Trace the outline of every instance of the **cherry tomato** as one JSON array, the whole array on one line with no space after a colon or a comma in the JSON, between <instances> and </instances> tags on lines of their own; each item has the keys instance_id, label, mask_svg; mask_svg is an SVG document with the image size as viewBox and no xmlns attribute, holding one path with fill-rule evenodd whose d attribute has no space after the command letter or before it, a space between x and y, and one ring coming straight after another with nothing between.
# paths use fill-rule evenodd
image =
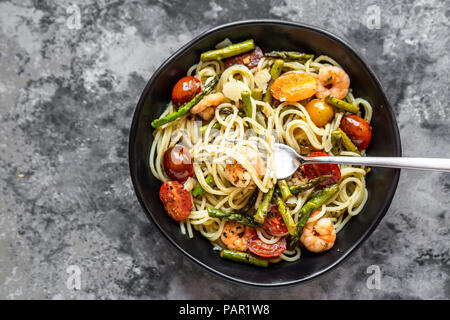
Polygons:
<instances>
[{"instance_id":1,"label":"cherry tomato","mask_svg":"<svg viewBox=\"0 0 450 320\"><path fill-rule=\"evenodd\" d=\"M193 206L192 202L191 197L188 191L184 189L183 185L177 181L167 181L161 186L160 191L160 198L167 212L173 219L177 221L181 221L187 218L190 214Z\"/></svg>"},{"instance_id":2,"label":"cherry tomato","mask_svg":"<svg viewBox=\"0 0 450 320\"><path fill-rule=\"evenodd\" d=\"M368 122L361 118L355 115L346 115L341 121L340 127L348 136L359 150L363 150L367 148L371 142L372 136L372 130Z\"/></svg>"},{"instance_id":3,"label":"cherry tomato","mask_svg":"<svg viewBox=\"0 0 450 320\"><path fill-rule=\"evenodd\" d=\"M286 250L286 241L285 237L281 238L279 241L274 244L268 244L260 240L256 233L248 241L248 248L252 253L261 257L268 258L276 257Z\"/></svg>"},{"instance_id":4,"label":"cherry tomato","mask_svg":"<svg viewBox=\"0 0 450 320\"><path fill-rule=\"evenodd\" d=\"M285 234L289 231L288 230L283 220L281 215L278 210L278 206L274 205L275 204L270 204L268 215L266 217L262 226L263 229L269 233L276 236Z\"/></svg>"},{"instance_id":5,"label":"cherry tomato","mask_svg":"<svg viewBox=\"0 0 450 320\"><path fill-rule=\"evenodd\" d=\"M288 72L283 74L275 80L272 84L270 88L272 96L276 99L282 102L287 101L294 102L306 99L312 96L316 93L317 86L317 82L311 74L305 73Z\"/></svg>"},{"instance_id":6,"label":"cherry tomato","mask_svg":"<svg viewBox=\"0 0 450 320\"><path fill-rule=\"evenodd\" d=\"M189 150L179 145L175 145L165 151L163 158L163 164L164 170L167 175L170 179L178 181L183 182L188 178L193 176L193 165L191 156Z\"/></svg>"},{"instance_id":7,"label":"cherry tomato","mask_svg":"<svg viewBox=\"0 0 450 320\"><path fill-rule=\"evenodd\" d=\"M328 123L334 116L334 108L330 105L320 99L313 99L305 107L311 119L317 127L322 127Z\"/></svg>"},{"instance_id":8,"label":"cherry tomato","mask_svg":"<svg viewBox=\"0 0 450 320\"><path fill-rule=\"evenodd\" d=\"M182 78L177 82L173 88L172 93L172 101L174 105L178 107L185 103L186 103L193 99L201 90L201 82L196 78L192 76L187 76Z\"/></svg>"},{"instance_id":9,"label":"cherry tomato","mask_svg":"<svg viewBox=\"0 0 450 320\"><path fill-rule=\"evenodd\" d=\"M338 165L334 164L310 164L304 165L304 169L309 180L320 176L327 175L332 175L329 179L318 185L323 186L334 184L339 181L341 177L341 173ZM328 156L328 154L321 152L312 152L308 157Z\"/></svg>"},{"instance_id":10,"label":"cherry tomato","mask_svg":"<svg viewBox=\"0 0 450 320\"><path fill-rule=\"evenodd\" d=\"M224 60L225 68L227 68L233 65L240 64L246 65L249 69L255 68L258 64L263 55L262 51L259 47L255 47L255 49L249 52L243 54L228 58Z\"/></svg>"}]
</instances>

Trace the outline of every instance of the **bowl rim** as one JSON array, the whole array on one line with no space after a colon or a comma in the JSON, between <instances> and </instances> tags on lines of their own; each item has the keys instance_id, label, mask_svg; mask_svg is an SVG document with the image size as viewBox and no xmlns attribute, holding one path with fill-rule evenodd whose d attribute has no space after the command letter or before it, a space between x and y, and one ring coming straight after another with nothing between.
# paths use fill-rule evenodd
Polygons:
<instances>
[{"instance_id":1,"label":"bowl rim","mask_svg":"<svg viewBox=\"0 0 450 320\"><path fill-rule=\"evenodd\" d=\"M136 106L132 120L129 138L129 144L128 151L130 175L135 193L148 219L153 222L168 241L192 261L199 265L210 272L214 275L226 280L243 285L254 287L261 287L272 288L290 286L305 283L332 270L354 253L359 246L370 236L386 214L391 203L398 185L401 169L396 169L386 197L376 218L372 221L363 234L356 242L343 253L339 259L326 267L304 278L289 281L272 283L261 283L249 281L234 277L217 270L202 262L182 248L163 229L153 217L152 213L147 208L144 202L142 193L137 181L135 163L136 159L133 150L133 142L137 136L138 118L144 106L145 98L147 96L151 86L160 73L174 60L180 56L187 49L199 41L221 30L233 27L242 26L263 25L280 25L306 29L323 35L337 42L344 47L358 59L372 78L377 88L386 104L386 108L393 127L397 156L402 156L402 150L399 129L389 100L378 78L366 60L345 40L319 27L302 23L272 19L251 19L231 22L211 28L201 33L188 42L183 45L162 62L162 64L156 69L143 90Z\"/></svg>"}]
</instances>

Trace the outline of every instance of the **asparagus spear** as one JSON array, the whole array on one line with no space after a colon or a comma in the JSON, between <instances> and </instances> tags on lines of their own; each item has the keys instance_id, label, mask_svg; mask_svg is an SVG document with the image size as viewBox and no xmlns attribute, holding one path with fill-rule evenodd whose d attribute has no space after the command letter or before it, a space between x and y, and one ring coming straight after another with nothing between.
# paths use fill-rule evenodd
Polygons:
<instances>
[{"instance_id":1,"label":"asparagus spear","mask_svg":"<svg viewBox=\"0 0 450 320\"><path fill-rule=\"evenodd\" d=\"M213 124L212 129L219 129L221 128L221 124L218 122L217 122ZM202 126L201 129L200 128L202 134L204 134L205 133L207 129L209 124Z\"/></svg>"},{"instance_id":2,"label":"asparagus spear","mask_svg":"<svg viewBox=\"0 0 450 320\"><path fill-rule=\"evenodd\" d=\"M272 102L272 98L270 90L271 83L277 78L280 76L282 68L284 64L284 61L280 59L276 59L278 60L275 60L271 67L270 72L272 78L265 93L264 92L263 101L268 103L271 104Z\"/></svg>"},{"instance_id":3,"label":"asparagus spear","mask_svg":"<svg viewBox=\"0 0 450 320\"><path fill-rule=\"evenodd\" d=\"M246 91L242 91L241 93L241 97L244 105L244 112L247 117L251 118L253 114L252 111L252 104L250 92Z\"/></svg>"},{"instance_id":4,"label":"asparagus spear","mask_svg":"<svg viewBox=\"0 0 450 320\"><path fill-rule=\"evenodd\" d=\"M240 214L234 213L234 210L230 209L218 209L208 208L207 210L210 217L218 218L229 221L233 221L241 224L253 227L260 227L261 225L254 220L251 216L247 216Z\"/></svg>"},{"instance_id":5,"label":"asparagus spear","mask_svg":"<svg viewBox=\"0 0 450 320\"><path fill-rule=\"evenodd\" d=\"M230 208L228 209L221 209L211 208L207 208L208 214L212 217L222 218L232 214L234 214L234 210Z\"/></svg>"},{"instance_id":6,"label":"asparagus spear","mask_svg":"<svg viewBox=\"0 0 450 320\"><path fill-rule=\"evenodd\" d=\"M265 194L264 195L263 199L259 205L259 206L255 215L254 216L254 220L260 224L264 223L265 218L268 212L270 202L272 198L274 191L275 186L271 186L273 187Z\"/></svg>"},{"instance_id":7,"label":"asparagus spear","mask_svg":"<svg viewBox=\"0 0 450 320\"><path fill-rule=\"evenodd\" d=\"M192 196L197 197L204 195L206 192L200 184L197 184L192 191ZM205 179L205 181L208 185L212 187L215 185L214 180L212 176L208 175Z\"/></svg>"},{"instance_id":8,"label":"asparagus spear","mask_svg":"<svg viewBox=\"0 0 450 320\"><path fill-rule=\"evenodd\" d=\"M348 151L354 152L359 154L360 153L358 149L347 135L346 133L339 128L337 130L340 134L342 139L342 143L345 149Z\"/></svg>"},{"instance_id":9,"label":"asparagus spear","mask_svg":"<svg viewBox=\"0 0 450 320\"><path fill-rule=\"evenodd\" d=\"M253 39L242 42L230 45L224 48L208 51L201 54L200 59L202 61L219 60L233 56L241 54L254 49L255 45Z\"/></svg>"},{"instance_id":10,"label":"asparagus spear","mask_svg":"<svg viewBox=\"0 0 450 320\"><path fill-rule=\"evenodd\" d=\"M342 136L340 132L338 131L333 131L331 134L331 141L332 147L331 151L333 154L334 155L338 155L341 153L343 146L342 140Z\"/></svg>"},{"instance_id":11,"label":"asparagus spear","mask_svg":"<svg viewBox=\"0 0 450 320\"><path fill-rule=\"evenodd\" d=\"M273 80L277 79L280 75L282 70L282 68L284 64L284 60L280 59L276 59L272 65L270 72L271 76L272 76L272 80Z\"/></svg>"},{"instance_id":12,"label":"asparagus spear","mask_svg":"<svg viewBox=\"0 0 450 320\"><path fill-rule=\"evenodd\" d=\"M220 253L220 257L238 262L241 262L250 264L261 267L268 267L269 263L268 260L262 259L263 258L258 258L248 253L244 252L234 251L226 249L222 249Z\"/></svg>"},{"instance_id":13,"label":"asparagus spear","mask_svg":"<svg viewBox=\"0 0 450 320\"><path fill-rule=\"evenodd\" d=\"M271 93L269 87L264 94L263 99L263 101L268 103L271 104L272 104L272 98Z\"/></svg>"},{"instance_id":14,"label":"asparagus spear","mask_svg":"<svg viewBox=\"0 0 450 320\"><path fill-rule=\"evenodd\" d=\"M285 201L292 196L292 194L290 190L288 185L287 184L286 180L283 179L278 181L278 185L283 201Z\"/></svg>"},{"instance_id":15,"label":"asparagus spear","mask_svg":"<svg viewBox=\"0 0 450 320\"><path fill-rule=\"evenodd\" d=\"M276 195L281 197L281 192L279 188L277 188L279 187L275 188L274 193Z\"/></svg>"},{"instance_id":16,"label":"asparagus spear","mask_svg":"<svg viewBox=\"0 0 450 320\"><path fill-rule=\"evenodd\" d=\"M296 229L296 225L290 213L288 208L286 208L286 204L285 203L281 197L277 196L277 201L278 209L288 230L288 232L292 235L294 234Z\"/></svg>"},{"instance_id":17,"label":"asparagus spear","mask_svg":"<svg viewBox=\"0 0 450 320\"><path fill-rule=\"evenodd\" d=\"M291 194L295 195L297 194L313 188L317 186L321 183L327 180L332 176L330 175L323 175L316 178L314 178L298 185L292 186L289 189L291 193Z\"/></svg>"},{"instance_id":18,"label":"asparagus spear","mask_svg":"<svg viewBox=\"0 0 450 320\"><path fill-rule=\"evenodd\" d=\"M210 81L206 87L190 101L178 109L178 111L172 113L162 118L153 120L151 124L153 128L156 128L163 125L173 121L177 119L185 114L208 94L213 90L219 79L218 74L214 79Z\"/></svg>"},{"instance_id":19,"label":"asparagus spear","mask_svg":"<svg viewBox=\"0 0 450 320\"><path fill-rule=\"evenodd\" d=\"M358 149L353 143L346 133L339 128L337 130L332 132L331 135L331 140L332 146L333 146L331 150L334 155L338 155L341 153L342 149L360 154L359 150Z\"/></svg>"},{"instance_id":20,"label":"asparagus spear","mask_svg":"<svg viewBox=\"0 0 450 320\"><path fill-rule=\"evenodd\" d=\"M360 108L347 102L333 97L333 96L330 95L325 98L325 102L339 109L353 113L358 113Z\"/></svg>"},{"instance_id":21,"label":"asparagus spear","mask_svg":"<svg viewBox=\"0 0 450 320\"><path fill-rule=\"evenodd\" d=\"M263 54L267 57L270 57L283 59L290 60L307 60L315 58L313 54L307 54L298 52L290 51L273 51L271 52Z\"/></svg>"},{"instance_id":22,"label":"asparagus spear","mask_svg":"<svg viewBox=\"0 0 450 320\"><path fill-rule=\"evenodd\" d=\"M301 210L301 215L297 224L296 229L292 237L291 246L293 246L300 238L303 232L303 230L310 216L313 211L319 208L330 199L338 192L339 188L338 183L333 185L325 188L321 190L315 195L307 202L303 206Z\"/></svg>"},{"instance_id":23,"label":"asparagus spear","mask_svg":"<svg viewBox=\"0 0 450 320\"><path fill-rule=\"evenodd\" d=\"M251 93L252 98L259 101L262 101L263 93L262 89L260 88L254 88Z\"/></svg>"}]
</instances>

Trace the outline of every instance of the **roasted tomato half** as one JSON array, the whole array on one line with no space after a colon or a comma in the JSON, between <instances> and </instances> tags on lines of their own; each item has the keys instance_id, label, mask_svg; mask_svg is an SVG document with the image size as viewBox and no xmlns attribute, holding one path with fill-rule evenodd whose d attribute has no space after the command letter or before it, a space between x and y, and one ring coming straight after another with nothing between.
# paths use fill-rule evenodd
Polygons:
<instances>
[{"instance_id":1,"label":"roasted tomato half","mask_svg":"<svg viewBox=\"0 0 450 320\"><path fill-rule=\"evenodd\" d=\"M320 186L324 186L334 184L339 181L341 177L341 173L338 165L334 164L308 164L303 166L308 179L316 178L320 176L327 175L332 175L329 179L321 183ZM308 157L328 156L328 154L321 152L312 152Z\"/></svg>"},{"instance_id":2,"label":"roasted tomato half","mask_svg":"<svg viewBox=\"0 0 450 320\"><path fill-rule=\"evenodd\" d=\"M273 244L268 244L260 240L256 233L248 241L248 248L250 252L261 257L267 258L271 258L276 257L286 250L286 241L285 237L282 238L277 242Z\"/></svg>"},{"instance_id":3,"label":"roasted tomato half","mask_svg":"<svg viewBox=\"0 0 450 320\"><path fill-rule=\"evenodd\" d=\"M273 204L270 204L269 211L266 217L262 226L263 229L269 233L276 236L285 234L289 231L288 230L284 222L280 213L279 214L278 206Z\"/></svg>"},{"instance_id":4,"label":"roasted tomato half","mask_svg":"<svg viewBox=\"0 0 450 320\"><path fill-rule=\"evenodd\" d=\"M193 206L190 194L183 186L180 182L176 181L167 181L161 186L160 191L160 198L167 212L174 220L179 221L185 220L190 214Z\"/></svg>"}]
</instances>

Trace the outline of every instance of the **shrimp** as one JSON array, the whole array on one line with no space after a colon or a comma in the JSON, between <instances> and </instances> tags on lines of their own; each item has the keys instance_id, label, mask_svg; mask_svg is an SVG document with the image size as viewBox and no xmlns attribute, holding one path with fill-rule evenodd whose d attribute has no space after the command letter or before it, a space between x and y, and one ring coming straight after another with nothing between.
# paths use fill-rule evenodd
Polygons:
<instances>
[{"instance_id":1,"label":"shrimp","mask_svg":"<svg viewBox=\"0 0 450 320\"><path fill-rule=\"evenodd\" d=\"M214 116L215 110L213 107L209 107L199 113L198 114L202 119L206 120L210 120Z\"/></svg>"},{"instance_id":2,"label":"shrimp","mask_svg":"<svg viewBox=\"0 0 450 320\"><path fill-rule=\"evenodd\" d=\"M292 176L293 177L288 178L287 182L289 186L298 185L308 181L304 167L299 167Z\"/></svg>"},{"instance_id":3,"label":"shrimp","mask_svg":"<svg viewBox=\"0 0 450 320\"><path fill-rule=\"evenodd\" d=\"M350 86L350 79L346 72L342 69L338 67L334 66L325 66L320 69L318 77L316 77L317 83L317 87L316 96L321 99L326 98L329 94L338 99L342 99L346 97Z\"/></svg>"},{"instance_id":4,"label":"shrimp","mask_svg":"<svg viewBox=\"0 0 450 320\"><path fill-rule=\"evenodd\" d=\"M225 174L229 181L235 186L243 188L248 186L253 182L250 173L239 163L235 162L232 164L227 164L225 168ZM246 146L237 146L237 152L244 156L246 159L254 168L259 177L264 176L266 171L266 165L264 161L256 150L250 147Z\"/></svg>"},{"instance_id":5,"label":"shrimp","mask_svg":"<svg viewBox=\"0 0 450 320\"><path fill-rule=\"evenodd\" d=\"M219 105L224 102L225 98L223 94L219 92L215 93L212 93L206 96L201 100L195 106L190 109L191 114L198 114L204 120L209 120L213 117L215 108Z\"/></svg>"},{"instance_id":6,"label":"shrimp","mask_svg":"<svg viewBox=\"0 0 450 320\"><path fill-rule=\"evenodd\" d=\"M251 175L245 169L242 165L238 163L233 163L235 164L227 164L225 168L225 173L229 181L234 185L238 187L244 188L248 186L249 186L252 181L251 179Z\"/></svg>"},{"instance_id":7,"label":"shrimp","mask_svg":"<svg viewBox=\"0 0 450 320\"><path fill-rule=\"evenodd\" d=\"M247 251L248 247L247 243L250 238L255 232L254 228L243 225L232 221L227 221L225 225L221 235L221 240L226 247L231 250L238 251Z\"/></svg>"},{"instance_id":8,"label":"shrimp","mask_svg":"<svg viewBox=\"0 0 450 320\"><path fill-rule=\"evenodd\" d=\"M309 220L321 212L319 210L312 213L304 229L300 240L307 250L313 252L317 253L331 249L333 247L336 237L336 232L331 220L331 219L324 217L314 221Z\"/></svg>"}]
</instances>

